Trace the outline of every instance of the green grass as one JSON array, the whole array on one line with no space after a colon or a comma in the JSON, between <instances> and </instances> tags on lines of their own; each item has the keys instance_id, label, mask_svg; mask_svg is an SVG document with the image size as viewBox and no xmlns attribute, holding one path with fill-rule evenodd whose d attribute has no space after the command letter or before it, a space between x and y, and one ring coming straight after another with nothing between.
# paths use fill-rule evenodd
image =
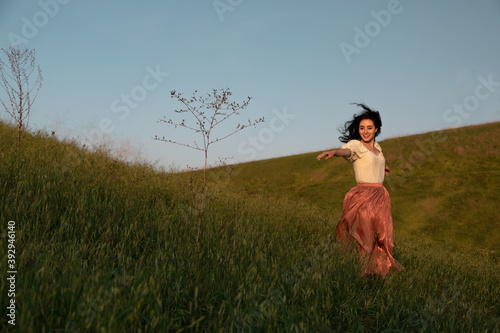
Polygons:
<instances>
[{"instance_id":1,"label":"green grass","mask_svg":"<svg viewBox=\"0 0 500 333\"><path fill-rule=\"evenodd\" d=\"M386 177L385 184L391 195L395 234L422 235L445 244L470 249L479 249L498 257L500 253L500 210L498 204L498 191L500 187L500 122L447 130L385 140L381 142L387 164L391 167L391 175ZM316 152L236 165L232 179L238 187L246 189L251 193L274 193L280 196L286 195L292 198L304 200L330 214L338 213L342 206L343 197L355 184L354 176L351 163L339 158L318 162L315 157L321 152Z\"/></svg>"},{"instance_id":2,"label":"green grass","mask_svg":"<svg viewBox=\"0 0 500 333\"><path fill-rule=\"evenodd\" d=\"M112 160L105 151L92 152L60 142L42 133L25 135L21 152L15 146L15 130L0 123L0 220L2 224L0 253L2 282L0 307L6 309L8 302L5 264L7 260L7 221L16 220L16 327L9 325L5 314L0 317L1 331L67 332L108 331L210 331L355 332L359 331L444 332L500 332L500 265L483 238L476 236L496 208L489 196L494 193L483 177L469 176L446 193L441 192L451 180L443 177L421 178L395 183L391 191L395 221L395 258L405 266L404 271L382 279L378 277L361 278L356 259L350 254L343 254L333 240L334 229L340 215L343 196L353 184L352 170L346 161L340 159L321 164L314 160L316 153L237 165L229 182L225 170L211 169L211 178L218 181L210 183L200 245L195 243L197 216L193 192L200 180L199 173L176 174L157 170L148 164L128 164ZM382 146L387 157L392 159L393 176L402 175L395 157L399 149L412 151L410 137L387 140ZM443 157L438 161L446 170L465 171L477 162L471 153L457 166ZM425 163L435 163L433 157L414 166L418 175L442 172ZM484 210L474 221L465 218L467 208ZM427 230L432 214L442 217L435 229ZM473 133L459 132L467 143L475 137ZM484 161L498 158L491 151L487 151ZM455 229L447 240L446 224ZM494 170L482 164L475 169ZM498 229L498 218L489 223ZM465 250L459 247L464 243L472 244ZM426 202L425 208L418 208L418 202ZM483 236L492 237L493 228ZM448 204L458 211L444 209Z\"/></svg>"}]
</instances>

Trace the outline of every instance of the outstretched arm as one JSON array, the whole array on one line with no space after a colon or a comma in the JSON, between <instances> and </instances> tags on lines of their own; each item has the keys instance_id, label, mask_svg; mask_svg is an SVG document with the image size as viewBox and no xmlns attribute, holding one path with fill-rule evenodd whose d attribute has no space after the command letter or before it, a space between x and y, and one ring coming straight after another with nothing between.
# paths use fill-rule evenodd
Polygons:
<instances>
[{"instance_id":1,"label":"outstretched arm","mask_svg":"<svg viewBox=\"0 0 500 333\"><path fill-rule=\"evenodd\" d=\"M319 162L324 156L326 160L334 156L343 157L351 156L351 150L346 148L347 149L338 149L324 152L316 157Z\"/></svg>"}]
</instances>

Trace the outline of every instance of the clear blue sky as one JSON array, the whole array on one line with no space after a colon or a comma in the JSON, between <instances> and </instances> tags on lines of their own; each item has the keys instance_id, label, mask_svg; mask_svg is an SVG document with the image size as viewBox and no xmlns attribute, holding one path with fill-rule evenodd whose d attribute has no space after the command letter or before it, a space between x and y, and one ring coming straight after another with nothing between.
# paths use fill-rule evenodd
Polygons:
<instances>
[{"instance_id":1,"label":"clear blue sky","mask_svg":"<svg viewBox=\"0 0 500 333\"><path fill-rule=\"evenodd\" d=\"M6 48L18 42L21 47L35 48L44 77L44 83L32 112L30 128L56 132L61 137L76 137L85 141L85 132L106 130L105 140L117 142L128 141L149 160L165 166L201 166L203 158L202 152L152 140L154 134L189 143L196 139L192 134L157 122L164 115L175 120L181 119L173 110L179 107L170 97L169 91L174 89L189 94L196 90L207 92L214 88L230 87L237 102L252 96L251 103L238 120L265 117L267 122L245 130L213 146L210 162L215 163L219 157L231 157L233 163L322 150L340 146L337 128L359 110L349 103L363 102L382 113L383 127L379 140L391 137L500 120L500 0L302 1L225 0L215 1L140 1L52 0L30 1L0 0L0 47ZM229 123L219 133L230 131L235 123ZM6 120L6 112L1 110L1 117Z\"/></svg>"}]
</instances>

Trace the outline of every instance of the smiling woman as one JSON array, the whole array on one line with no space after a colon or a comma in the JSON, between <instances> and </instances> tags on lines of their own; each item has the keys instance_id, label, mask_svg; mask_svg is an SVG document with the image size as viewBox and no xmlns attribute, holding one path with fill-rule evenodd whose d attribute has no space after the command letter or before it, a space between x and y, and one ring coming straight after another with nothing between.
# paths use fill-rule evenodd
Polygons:
<instances>
[{"instance_id":1,"label":"smiling woman","mask_svg":"<svg viewBox=\"0 0 500 333\"><path fill-rule=\"evenodd\" d=\"M390 173L380 146L375 140L376 136L380 134L382 122L378 111L374 111L363 104L356 104L365 111L360 114L354 116L353 120L346 122L340 140L345 143L340 149L324 152L317 157L318 162L324 157L328 159L334 156L339 156L353 162L356 180L358 184L347 193L344 199L342 218L336 228L336 239L345 244L353 244L357 248L363 268L362 275L369 274L379 274L384 277L392 271L401 271L404 267L392 257L394 244L393 239L393 226L389 194L383 185L384 177Z\"/></svg>"}]
</instances>

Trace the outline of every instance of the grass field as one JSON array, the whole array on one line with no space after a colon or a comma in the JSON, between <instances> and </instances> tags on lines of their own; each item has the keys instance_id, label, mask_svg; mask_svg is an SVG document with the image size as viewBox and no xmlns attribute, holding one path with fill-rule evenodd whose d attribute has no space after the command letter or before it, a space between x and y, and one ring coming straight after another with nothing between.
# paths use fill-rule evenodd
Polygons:
<instances>
[{"instance_id":1,"label":"grass field","mask_svg":"<svg viewBox=\"0 0 500 333\"><path fill-rule=\"evenodd\" d=\"M392 198L396 246L394 255L405 267L404 271L382 279L378 277L361 277L356 258L340 252L332 237L340 214L343 195L355 184L351 165L342 159L317 162L314 153L275 159L210 170L202 237L197 245L197 189L201 178L199 173L171 173L157 170L148 164L127 164L111 159L106 152L89 152L74 145L65 144L43 133L25 135L21 151L15 146L15 130L0 123L0 146L1 296L0 330L26 332L218 331L345 332L500 332L500 287L498 191L499 153L499 123L387 140L381 143L392 172L386 183ZM7 279L8 221L15 221L15 297L7 297L12 286ZM15 326L8 324L7 307L14 298L16 307ZM421 145L433 147L418 154Z\"/></svg>"},{"instance_id":2,"label":"grass field","mask_svg":"<svg viewBox=\"0 0 500 333\"><path fill-rule=\"evenodd\" d=\"M391 195L395 233L424 236L442 243L468 249L479 249L498 257L500 253L500 209L499 205L500 175L500 122L441 131L390 139L381 142L387 164L391 167L391 175L386 177L385 185ZM233 180L239 187L255 193L273 193L280 196L284 194L294 199L302 199L329 213L340 214L344 195L355 185L352 164L339 157L318 163L316 157L320 152L310 153L237 165L233 171ZM216 170L221 176L224 170Z\"/></svg>"}]
</instances>

